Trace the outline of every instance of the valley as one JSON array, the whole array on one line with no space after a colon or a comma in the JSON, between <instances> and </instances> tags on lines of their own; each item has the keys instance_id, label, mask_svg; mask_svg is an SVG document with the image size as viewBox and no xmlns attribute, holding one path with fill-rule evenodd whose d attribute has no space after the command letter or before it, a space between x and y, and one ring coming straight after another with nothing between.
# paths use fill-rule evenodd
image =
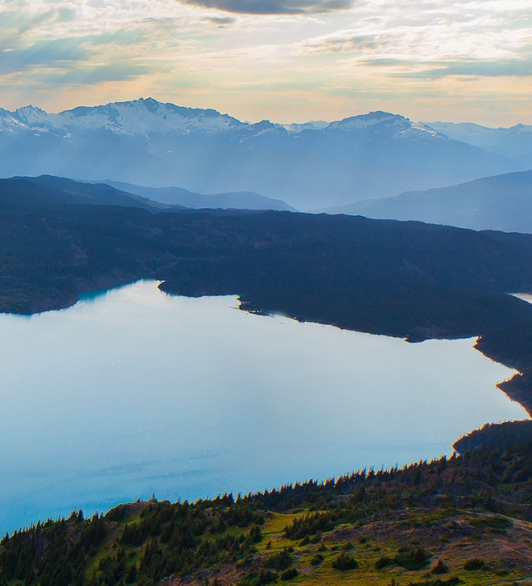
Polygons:
<instances>
[{"instance_id":1,"label":"valley","mask_svg":"<svg viewBox=\"0 0 532 586\"><path fill-rule=\"evenodd\" d=\"M31 457L11 450L2 465L10 486L0 493L8 533L0 546L0 579L10 586L151 584L254 586L271 582L424 585L513 583L529 576L529 518L523 484L528 470L522 447L532 433L527 419L505 424L532 414L532 305L508 292L524 294L532 292L532 235L488 230L475 231L436 223L526 231L529 172L516 172L460 185L355 204L345 212L389 208L400 219L418 218L435 224L317 213L296 213L289 203L253 192L198 193L181 187L140 187L130 176L96 183L45 175L0 180L0 321L4 320L4 409L11 409L15 426L6 428L12 441L25 431L16 423L24 419L41 441ZM318 127L248 126L215 112L193 111L147 102L117 105L121 117L144 107L176 115L176 134L236 132L250 140L263 136L310 140L306 132L344 143L367 138L382 150L392 131L394 141L422 140L425 149L453 144L430 128L380 112ZM31 110L3 115L30 128L35 117L49 122L45 140L59 139L58 120L68 134L77 125L84 131L83 146L96 127L116 141L126 127L108 126L111 106L52 116ZM49 381L20 383L19 365L22 361ZM246 317L261 325L261 342L235 324ZM94 335L105 343L103 357L78 342ZM364 465L383 468L325 481L328 476ZM506 225L498 207L504 192L514 198ZM85 372L85 392L78 380L86 353L98 379ZM27 335L25 357L11 355L11 343ZM239 357L235 366L226 355L218 364L215 351L225 347ZM190 511L196 525L190 535L178 519ZM278 379L262 370L257 352L267 364L278 364ZM490 211L468 225L470 210L481 205ZM342 411L327 418L333 428L314 420L336 406ZM280 326L286 345L264 341ZM218 313L229 298L239 320ZM67 520L48 521L17 531L36 519L63 515ZM422 215L423 206L441 207L441 217ZM488 465L482 459L502 458L507 468ZM189 353L196 347L210 357L207 363ZM50 336L47 352L36 350L42 337ZM451 458L451 444L461 435L456 447L464 456ZM335 350L325 363L324 337ZM153 370L149 382L143 377L147 357ZM487 363L470 348L476 337L475 349L498 364ZM313 351L292 337L299 330ZM292 483L309 475L323 482ZM37 415L40 409L49 413L46 426ZM150 488L164 500L146 500ZM90 519L74 511L83 502ZM131 337L119 328L134 325L135 335ZM55 367L55 353L70 366ZM28 474L39 478L28 493ZM230 397L230 413L218 400ZM207 424L214 435L196 432ZM72 425L71 442L61 437ZM374 374L386 363L383 380ZM237 490L246 497L227 496Z\"/></svg>"},{"instance_id":2,"label":"valley","mask_svg":"<svg viewBox=\"0 0 532 586\"><path fill-rule=\"evenodd\" d=\"M0 586L532 586L532 123L530 110L532 9L529 1L281 0L0 0Z\"/></svg>"}]
</instances>

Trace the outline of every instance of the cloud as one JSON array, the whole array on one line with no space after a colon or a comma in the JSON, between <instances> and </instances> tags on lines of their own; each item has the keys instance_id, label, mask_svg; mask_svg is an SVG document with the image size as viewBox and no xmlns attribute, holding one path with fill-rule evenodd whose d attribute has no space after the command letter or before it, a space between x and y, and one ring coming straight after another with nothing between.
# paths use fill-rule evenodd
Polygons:
<instances>
[{"instance_id":1,"label":"cloud","mask_svg":"<svg viewBox=\"0 0 532 586\"><path fill-rule=\"evenodd\" d=\"M392 78L436 80L454 76L467 77L484 77L488 78L507 77L532 77L532 57L522 57L521 59L497 60L477 60L435 61L412 62L411 60L403 60L390 58L380 59L373 58L359 61L359 65L386 69L386 75Z\"/></svg>"},{"instance_id":2,"label":"cloud","mask_svg":"<svg viewBox=\"0 0 532 586\"><path fill-rule=\"evenodd\" d=\"M228 16L221 17L219 16L210 16L202 19L203 21L212 23L216 25L221 28L236 22L236 18Z\"/></svg>"},{"instance_id":3,"label":"cloud","mask_svg":"<svg viewBox=\"0 0 532 586\"><path fill-rule=\"evenodd\" d=\"M418 75L423 77L435 79L450 76L500 77L532 77L532 60L501 60L499 61L476 61L441 64L436 64L436 67L426 70Z\"/></svg>"},{"instance_id":4,"label":"cloud","mask_svg":"<svg viewBox=\"0 0 532 586\"><path fill-rule=\"evenodd\" d=\"M307 14L316 14L344 10L351 8L353 4L353 0L181 0L185 3L206 8L212 8L227 12L244 14L259 15Z\"/></svg>"},{"instance_id":5,"label":"cloud","mask_svg":"<svg viewBox=\"0 0 532 586\"><path fill-rule=\"evenodd\" d=\"M504 3L498 0L458 0L452 3L440 1L381 0L381 2L361 2L357 4L356 17L348 26L342 26L333 31L313 38L309 36L299 43L299 52L303 55L338 55L338 59L349 58L353 62L369 65L373 62L377 66L386 61L401 63L410 62L415 71L419 63L433 63L438 70L440 64L454 64L459 68L464 64L473 63L501 63L500 71L512 61L522 61L524 53L528 51L532 40L532 24L531 11L524 12L522 0ZM489 76L490 67L479 66ZM494 67L494 75L499 75Z\"/></svg>"},{"instance_id":6,"label":"cloud","mask_svg":"<svg viewBox=\"0 0 532 586\"><path fill-rule=\"evenodd\" d=\"M60 67L65 67L69 64L86 60L90 57L90 53L76 39L58 39L48 42L44 41L40 41L28 47L22 48L8 49L0 50L0 73L6 73L26 70L37 65L43 67L51 66Z\"/></svg>"},{"instance_id":7,"label":"cloud","mask_svg":"<svg viewBox=\"0 0 532 586\"><path fill-rule=\"evenodd\" d=\"M43 72L36 72L32 78L44 84L65 85L90 85L110 81L130 81L144 74L152 72L149 67L137 64L125 63L113 63L113 64L97 67L86 67L64 71L59 70L57 71L51 70Z\"/></svg>"},{"instance_id":8,"label":"cloud","mask_svg":"<svg viewBox=\"0 0 532 586\"><path fill-rule=\"evenodd\" d=\"M529 0L325 0L115 0L0 0L0 80L2 84L2 106L17 107L30 101L55 110L82 102L100 103L150 94L159 99L232 111L239 117L255 118L268 116L290 121L307 117L341 117L354 110L387 109L412 114L412 108L420 108L428 119L428 103L442 93L437 107L449 109L461 99L469 104L485 95L494 103L508 100L508 116L518 116L511 111L517 101L528 108L530 91L529 73L532 69L532 12ZM336 113L321 111L328 104L336 104ZM409 108L392 105L402 100Z\"/></svg>"}]
</instances>

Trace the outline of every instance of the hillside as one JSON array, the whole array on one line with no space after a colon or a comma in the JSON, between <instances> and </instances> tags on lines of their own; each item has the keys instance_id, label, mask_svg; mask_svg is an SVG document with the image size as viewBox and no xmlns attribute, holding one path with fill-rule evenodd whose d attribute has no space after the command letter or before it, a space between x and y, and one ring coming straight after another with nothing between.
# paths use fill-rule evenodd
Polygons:
<instances>
[{"instance_id":1,"label":"hillside","mask_svg":"<svg viewBox=\"0 0 532 586\"><path fill-rule=\"evenodd\" d=\"M325 125L283 125L270 122L246 123L214 110L185 108L151 99L113 103L92 108L81 107L54 114L30 106L13 111L0 110L0 176L51 174L85 180L99 177L140 185L160 186L177 185L196 193L256 192L303 210L341 204L369 198L391 196L406 190L419 190L462 182L491 174L522 170L519 164L504 157L449 138L424 125L415 123L405 117L380 111L348 118Z\"/></svg>"},{"instance_id":2,"label":"hillside","mask_svg":"<svg viewBox=\"0 0 532 586\"><path fill-rule=\"evenodd\" d=\"M226 585L251 586L270 583L291 583L310 586L336 583L353 584L441 586L458 584L475 585L528 583L532 572L531 443L498 450L480 450L467 455L385 471L366 470L320 484L312 481L235 499L231 494L214 499L175 503L151 501L118 506L104 515L85 520L81 511L76 511L66 520L40 522L30 528L4 537L0 544L0 576L3 584L52 586L155 585Z\"/></svg>"},{"instance_id":3,"label":"hillside","mask_svg":"<svg viewBox=\"0 0 532 586\"><path fill-rule=\"evenodd\" d=\"M325 210L329 213L341 213L382 219L413 220L480 230L500 230L510 232L532 233L532 170L488 177L457 185L424 191L406 192L394 197L371 200Z\"/></svg>"},{"instance_id":4,"label":"hillside","mask_svg":"<svg viewBox=\"0 0 532 586\"><path fill-rule=\"evenodd\" d=\"M525 444L532 441L532 420L522 420L520 421L508 421L496 424L485 424L482 428L472 431L468 434L458 439L453 445L454 450L460 454L482 448L499 448L519 444Z\"/></svg>"},{"instance_id":5,"label":"hillside","mask_svg":"<svg viewBox=\"0 0 532 586\"><path fill-rule=\"evenodd\" d=\"M137 208L152 212L159 212L169 207L101 183L96 184L82 183L63 178L46 175L37 177L15 177L7 179L0 179L0 205L8 207L47 208L51 206L72 205L113 206Z\"/></svg>"},{"instance_id":6,"label":"hillside","mask_svg":"<svg viewBox=\"0 0 532 586\"><path fill-rule=\"evenodd\" d=\"M284 202L253 193L243 192L205 195L191 192L178 187L158 188L142 187L130 184L110 181L82 182L60 177L42 175L37 177L14 177L7 179L0 179L0 204L32 207L47 207L51 205L90 205L132 207L143 209L150 212L175 211L182 209L235 209L293 211L297 211Z\"/></svg>"},{"instance_id":7,"label":"hillside","mask_svg":"<svg viewBox=\"0 0 532 586\"><path fill-rule=\"evenodd\" d=\"M152 214L140 209L108 206L66 206L35 210L8 206L0 208L2 277L0 281L0 310L27 313L74 304L80 293L148 277L164 280L164 290L192 296L208 294L239 294L246 309L285 313L299 318L336 324L348 328L415 339L470 336L532 318L532 305L501 293L508 290L532 291L532 239L438 227L335 216L320 216L279 212L214 212L188 211Z\"/></svg>"}]
</instances>

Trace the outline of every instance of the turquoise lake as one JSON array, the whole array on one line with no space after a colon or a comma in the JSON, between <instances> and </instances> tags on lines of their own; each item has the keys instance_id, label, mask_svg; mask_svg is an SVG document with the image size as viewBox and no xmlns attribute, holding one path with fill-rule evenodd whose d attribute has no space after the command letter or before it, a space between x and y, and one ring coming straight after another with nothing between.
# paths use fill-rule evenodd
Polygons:
<instances>
[{"instance_id":1,"label":"turquoise lake","mask_svg":"<svg viewBox=\"0 0 532 586\"><path fill-rule=\"evenodd\" d=\"M0 315L1 439L0 531L7 531L81 508L87 514L108 509L120 502L156 497L172 500L212 497L220 493L257 491L311 478L324 479L361 468L399 465L452 453L451 444L460 436L488 422L527 418L526 411L495 388L495 383L511 376L513 371L489 360L472 348L474 340L428 341L418 344L279 317L255 316L239 310L237 297L183 298L160 292L155 281L141 281L94 296L85 298L69 309L30 316Z\"/></svg>"}]
</instances>

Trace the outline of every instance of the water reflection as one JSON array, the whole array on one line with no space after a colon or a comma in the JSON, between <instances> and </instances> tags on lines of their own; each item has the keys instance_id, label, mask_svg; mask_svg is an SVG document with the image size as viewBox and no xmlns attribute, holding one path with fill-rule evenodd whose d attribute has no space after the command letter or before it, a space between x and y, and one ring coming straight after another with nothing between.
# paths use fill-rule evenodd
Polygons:
<instances>
[{"instance_id":1,"label":"water reflection","mask_svg":"<svg viewBox=\"0 0 532 586\"><path fill-rule=\"evenodd\" d=\"M155 494L160 498L199 498L228 491L249 492L311 477L322 479L362 467L401 464L451 453L451 443L459 436L487 422L527 417L523 409L494 387L496 381L509 377L513 371L490 361L472 348L472 340L432 341L411 345L397 339L346 331L311 323L301 324L285 318L259 317L238 310L236 297L193 299L169 296L159 291L154 281L143 281L92 297L85 297L75 307L25 318L0 314L0 356L2 423L0 510L0 532L82 507L86 513Z\"/></svg>"}]
</instances>

